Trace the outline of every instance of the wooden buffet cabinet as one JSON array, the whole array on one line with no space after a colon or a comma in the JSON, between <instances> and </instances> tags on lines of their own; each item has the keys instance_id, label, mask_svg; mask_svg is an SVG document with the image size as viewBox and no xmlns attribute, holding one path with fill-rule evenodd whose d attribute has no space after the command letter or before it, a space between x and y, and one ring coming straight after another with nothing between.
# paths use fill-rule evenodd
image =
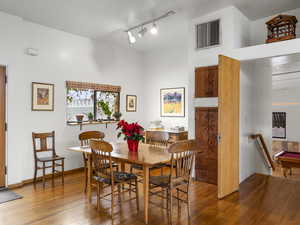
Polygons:
<instances>
[{"instance_id":1,"label":"wooden buffet cabinet","mask_svg":"<svg viewBox=\"0 0 300 225\"><path fill-rule=\"evenodd\" d=\"M147 136L151 136L151 134L149 133L157 131L166 132L169 134L169 141L167 142L172 143L173 143L177 141L186 140L188 139L188 131L180 131L176 132L178 131L164 130L158 130L152 129L154 130L147 130L145 131L145 135L146 143L148 143L147 140Z\"/></svg>"}]
</instances>

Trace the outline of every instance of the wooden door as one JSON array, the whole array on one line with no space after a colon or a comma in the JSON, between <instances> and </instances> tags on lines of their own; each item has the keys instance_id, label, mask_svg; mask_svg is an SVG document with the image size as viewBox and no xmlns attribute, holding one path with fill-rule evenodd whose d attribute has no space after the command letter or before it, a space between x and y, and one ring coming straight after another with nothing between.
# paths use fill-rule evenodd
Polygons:
<instances>
[{"instance_id":1,"label":"wooden door","mask_svg":"<svg viewBox=\"0 0 300 225\"><path fill-rule=\"evenodd\" d=\"M219 106L218 123L220 139L218 146L218 197L222 198L238 190L239 188L239 112L240 90L240 62L234 59L220 55L219 58L219 76L218 80L219 86L219 93L218 104Z\"/></svg>"},{"instance_id":2,"label":"wooden door","mask_svg":"<svg viewBox=\"0 0 300 225\"><path fill-rule=\"evenodd\" d=\"M196 131L196 140L200 149L201 149L201 153L198 153L196 159L195 170L196 176L196 180L205 182L213 184L217 184L217 180L218 168L217 169L218 146L216 143L217 134L218 130L218 112L217 108L196 108L196 125L195 123Z\"/></svg>"},{"instance_id":3,"label":"wooden door","mask_svg":"<svg viewBox=\"0 0 300 225\"><path fill-rule=\"evenodd\" d=\"M202 67L200 68L196 68L195 73L195 96L196 98L203 97L208 97L209 95L208 91L209 81L208 75L209 75L207 68L208 67Z\"/></svg>"},{"instance_id":4,"label":"wooden door","mask_svg":"<svg viewBox=\"0 0 300 225\"><path fill-rule=\"evenodd\" d=\"M218 66L210 66L208 67L200 67L195 69L195 96L196 98L203 97L217 97L218 95Z\"/></svg>"},{"instance_id":5,"label":"wooden door","mask_svg":"<svg viewBox=\"0 0 300 225\"><path fill-rule=\"evenodd\" d=\"M212 67L208 67L208 81L209 87L208 85L209 93L209 97L218 97L218 66L210 66Z\"/></svg>"},{"instance_id":6,"label":"wooden door","mask_svg":"<svg viewBox=\"0 0 300 225\"><path fill-rule=\"evenodd\" d=\"M0 66L0 187L4 187L5 185L5 142L6 138L5 129L5 117L6 112L5 108L6 104L6 80L5 75L6 77L5 67Z\"/></svg>"}]
</instances>

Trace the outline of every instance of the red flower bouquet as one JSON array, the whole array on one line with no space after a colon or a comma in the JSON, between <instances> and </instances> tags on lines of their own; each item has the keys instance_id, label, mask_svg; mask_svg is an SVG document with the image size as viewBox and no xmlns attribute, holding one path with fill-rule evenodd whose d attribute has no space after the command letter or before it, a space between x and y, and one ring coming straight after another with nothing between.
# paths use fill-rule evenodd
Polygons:
<instances>
[{"instance_id":1,"label":"red flower bouquet","mask_svg":"<svg viewBox=\"0 0 300 225\"><path fill-rule=\"evenodd\" d=\"M145 129L137 123L132 123L130 124L123 120L122 120L118 122L117 129L121 129L121 132L118 133L118 139L123 133L124 137L124 140L127 140L129 150L131 151L135 151L135 153L138 149L138 147L139 141L144 140L144 138L142 134L142 131Z\"/></svg>"}]
</instances>

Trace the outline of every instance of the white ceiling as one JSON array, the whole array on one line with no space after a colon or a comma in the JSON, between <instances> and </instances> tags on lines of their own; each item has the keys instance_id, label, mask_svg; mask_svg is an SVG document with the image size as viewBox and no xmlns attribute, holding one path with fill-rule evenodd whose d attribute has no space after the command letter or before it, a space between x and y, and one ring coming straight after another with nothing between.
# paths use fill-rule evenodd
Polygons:
<instances>
[{"instance_id":1,"label":"white ceiling","mask_svg":"<svg viewBox=\"0 0 300 225\"><path fill-rule=\"evenodd\" d=\"M122 31L129 27L162 14L170 10L174 10L178 13L159 24L160 28L159 36L146 38L134 47L138 49L146 50L156 46L161 46L187 38L185 32L178 32L187 28L187 18L191 18L203 15L208 13L230 5L234 5L240 9L243 13L251 19L255 19L267 16L291 9L300 7L300 0L47 0L0 0L0 10L15 15L19 16L27 20L68 32L96 39L111 36L119 40L127 37ZM173 38L176 33L176 39Z\"/></svg>"}]
</instances>

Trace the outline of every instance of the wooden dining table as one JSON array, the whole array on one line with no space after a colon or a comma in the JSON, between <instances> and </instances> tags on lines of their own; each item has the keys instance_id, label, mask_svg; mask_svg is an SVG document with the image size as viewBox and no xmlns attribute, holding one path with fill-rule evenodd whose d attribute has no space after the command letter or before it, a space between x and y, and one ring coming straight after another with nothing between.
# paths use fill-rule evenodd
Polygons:
<instances>
[{"instance_id":1,"label":"wooden dining table","mask_svg":"<svg viewBox=\"0 0 300 225\"><path fill-rule=\"evenodd\" d=\"M127 143L111 143L113 147L113 150L111 154L112 160L120 164L121 166L121 170L125 172L125 164L140 164L143 168L143 180L144 202L144 220L145 224L148 224L149 198L149 182L150 168L156 164L161 163L165 163L170 162L171 158L171 154L167 152L167 147L157 146L141 143L139 145L138 152L130 152L128 149ZM87 154L88 162L88 186L87 193L90 203L92 199L91 185L92 175L91 149L89 146L77 146L67 148L67 150L83 153Z\"/></svg>"}]
</instances>

